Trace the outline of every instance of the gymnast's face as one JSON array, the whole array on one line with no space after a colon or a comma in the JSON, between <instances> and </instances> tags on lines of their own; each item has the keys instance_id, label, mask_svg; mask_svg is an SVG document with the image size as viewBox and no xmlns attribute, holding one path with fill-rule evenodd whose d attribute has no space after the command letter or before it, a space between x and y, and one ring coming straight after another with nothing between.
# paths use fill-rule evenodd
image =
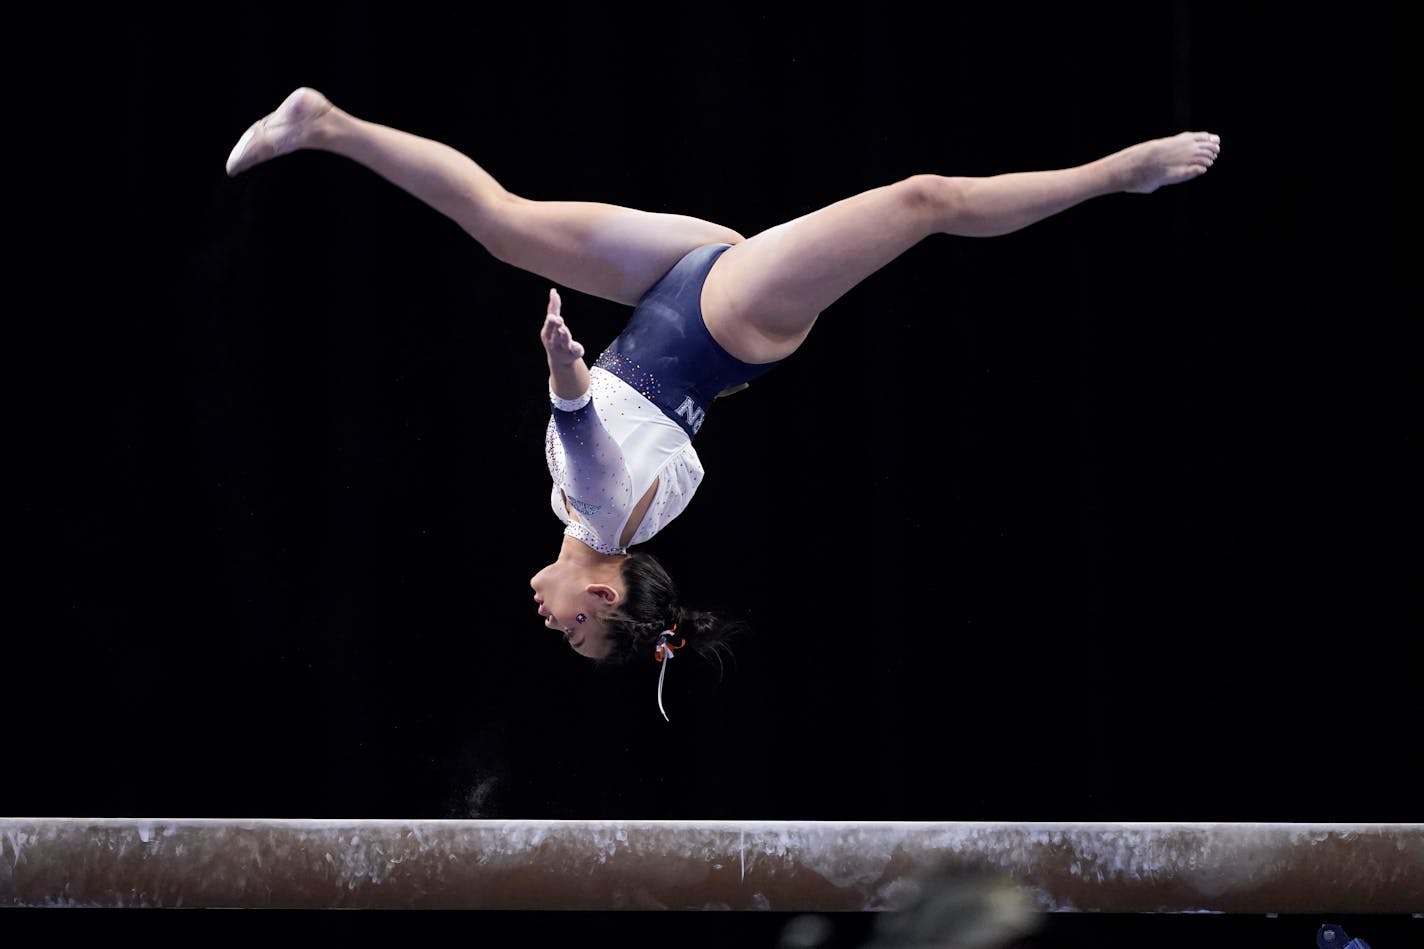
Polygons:
<instances>
[{"instance_id":1,"label":"gymnast's face","mask_svg":"<svg viewBox=\"0 0 1424 949\"><path fill-rule=\"evenodd\" d=\"M547 566L531 579L537 611L545 626L559 632L574 651L587 658L600 659L607 657L612 650L612 642L606 622L600 617L622 597L619 590L599 577L573 563L560 561Z\"/></svg>"}]
</instances>

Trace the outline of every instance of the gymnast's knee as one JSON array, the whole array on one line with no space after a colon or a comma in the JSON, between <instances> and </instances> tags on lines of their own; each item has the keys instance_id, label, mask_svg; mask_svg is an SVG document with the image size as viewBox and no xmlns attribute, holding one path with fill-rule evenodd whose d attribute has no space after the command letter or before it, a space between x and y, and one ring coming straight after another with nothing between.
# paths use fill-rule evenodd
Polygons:
<instances>
[{"instance_id":1,"label":"gymnast's knee","mask_svg":"<svg viewBox=\"0 0 1424 949\"><path fill-rule=\"evenodd\" d=\"M502 190L498 192L477 195L477 211L463 218L459 222L464 230L477 241L496 259L502 262L520 265L513 257L516 251L524 242L520 239L518 223L521 215L526 214L531 201Z\"/></svg>"},{"instance_id":2,"label":"gymnast's knee","mask_svg":"<svg viewBox=\"0 0 1424 949\"><path fill-rule=\"evenodd\" d=\"M906 208L909 212L923 215L939 222L952 219L964 211L965 179L957 177L951 177L934 174L917 174L904 179L896 184Z\"/></svg>"}]
</instances>

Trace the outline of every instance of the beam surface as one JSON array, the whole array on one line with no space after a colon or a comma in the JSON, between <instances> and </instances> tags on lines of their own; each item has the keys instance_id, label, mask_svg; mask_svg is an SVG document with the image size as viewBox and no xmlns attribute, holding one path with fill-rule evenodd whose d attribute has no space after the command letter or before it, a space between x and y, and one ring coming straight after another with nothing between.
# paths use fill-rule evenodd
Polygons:
<instances>
[{"instance_id":1,"label":"beam surface","mask_svg":"<svg viewBox=\"0 0 1424 949\"><path fill-rule=\"evenodd\" d=\"M918 875L933 870L986 870L1010 877L1046 912L1183 913L1424 913L1424 824L721 821L0 818L0 907L436 908L496 910L753 910L800 912L888 910Z\"/></svg>"}]
</instances>

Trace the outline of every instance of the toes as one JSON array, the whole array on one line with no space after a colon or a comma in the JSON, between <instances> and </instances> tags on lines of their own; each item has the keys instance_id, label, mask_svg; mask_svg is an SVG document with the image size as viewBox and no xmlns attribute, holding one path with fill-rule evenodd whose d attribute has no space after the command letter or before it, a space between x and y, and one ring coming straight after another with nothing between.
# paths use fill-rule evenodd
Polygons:
<instances>
[{"instance_id":1,"label":"toes","mask_svg":"<svg viewBox=\"0 0 1424 949\"><path fill-rule=\"evenodd\" d=\"M254 163L257 151L256 140L264 124L260 121L250 126L230 152L226 164L226 169L229 176L234 176Z\"/></svg>"}]
</instances>

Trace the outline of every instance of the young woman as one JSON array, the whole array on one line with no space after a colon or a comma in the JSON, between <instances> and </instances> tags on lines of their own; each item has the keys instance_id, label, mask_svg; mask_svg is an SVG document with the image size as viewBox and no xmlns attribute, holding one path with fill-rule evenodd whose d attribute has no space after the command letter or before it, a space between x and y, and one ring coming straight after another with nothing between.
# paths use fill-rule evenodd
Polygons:
<instances>
[{"instance_id":1,"label":"young woman","mask_svg":"<svg viewBox=\"0 0 1424 949\"><path fill-rule=\"evenodd\" d=\"M690 217L584 202L528 200L510 193L470 158L441 143L354 117L311 88L302 87L244 133L226 161L229 176L298 149L320 149L353 159L452 219L499 260L579 291L635 307L626 328L590 368L563 317L558 291L552 290L540 336L548 357L552 408L546 443L554 513L566 524L557 557L530 580L538 613L581 655L603 661L670 658L682 643L710 651L729 630L714 615L683 608L671 578L650 555L629 549L650 539L684 509L702 480L703 467L691 443L714 399L762 374L798 350L822 312L847 291L931 234L989 237L1018 230L1094 197L1122 192L1147 193L1197 177L1210 169L1221 149L1218 135L1194 131L1142 142L1076 167L976 177L917 175L850 197L747 238L727 227Z\"/></svg>"}]
</instances>

